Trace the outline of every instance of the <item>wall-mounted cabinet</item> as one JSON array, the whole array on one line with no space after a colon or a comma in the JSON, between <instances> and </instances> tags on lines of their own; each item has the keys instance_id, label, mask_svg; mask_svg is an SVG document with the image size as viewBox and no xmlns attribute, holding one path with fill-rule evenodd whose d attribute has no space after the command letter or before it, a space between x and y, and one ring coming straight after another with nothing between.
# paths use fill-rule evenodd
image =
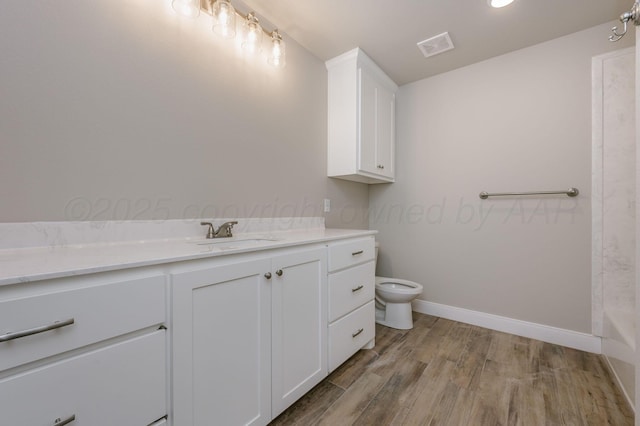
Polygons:
<instances>
[{"instance_id":1,"label":"wall-mounted cabinet","mask_svg":"<svg viewBox=\"0 0 640 426\"><path fill-rule=\"evenodd\" d=\"M397 86L361 49L357 48L326 62L328 73L328 176L371 184L376 183L395 182L395 100Z\"/></svg>"}]
</instances>

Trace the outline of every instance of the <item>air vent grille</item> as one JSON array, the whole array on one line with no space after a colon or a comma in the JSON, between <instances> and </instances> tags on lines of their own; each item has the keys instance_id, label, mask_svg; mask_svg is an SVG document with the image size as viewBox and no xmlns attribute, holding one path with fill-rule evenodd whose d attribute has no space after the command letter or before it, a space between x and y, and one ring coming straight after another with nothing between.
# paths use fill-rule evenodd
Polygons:
<instances>
[{"instance_id":1,"label":"air vent grille","mask_svg":"<svg viewBox=\"0 0 640 426\"><path fill-rule=\"evenodd\" d=\"M452 42L448 32L445 32L430 38L417 43L418 48L419 48L425 57L429 57L445 52L454 48L454 46Z\"/></svg>"}]
</instances>

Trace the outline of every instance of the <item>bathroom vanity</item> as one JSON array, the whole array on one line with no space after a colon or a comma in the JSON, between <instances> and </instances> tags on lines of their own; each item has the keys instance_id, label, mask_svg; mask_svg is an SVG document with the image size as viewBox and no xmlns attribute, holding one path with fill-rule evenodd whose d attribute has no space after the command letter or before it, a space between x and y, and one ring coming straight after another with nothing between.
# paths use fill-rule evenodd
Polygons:
<instances>
[{"instance_id":1,"label":"bathroom vanity","mask_svg":"<svg viewBox=\"0 0 640 426\"><path fill-rule=\"evenodd\" d=\"M0 408L8 425L52 424L89 425L266 425L360 348L373 346L374 332L373 290L374 284L373 256L375 231L301 229L256 235L246 234L220 242L200 238L149 240L0 250Z\"/></svg>"}]
</instances>

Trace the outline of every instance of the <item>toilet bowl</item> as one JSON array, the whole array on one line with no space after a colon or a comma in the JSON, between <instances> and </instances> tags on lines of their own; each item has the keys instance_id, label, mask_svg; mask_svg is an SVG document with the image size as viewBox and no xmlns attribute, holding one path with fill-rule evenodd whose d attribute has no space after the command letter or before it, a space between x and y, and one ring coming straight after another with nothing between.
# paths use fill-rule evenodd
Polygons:
<instances>
[{"instance_id":1,"label":"toilet bowl","mask_svg":"<svg viewBox=\"0 0 640 426\"><path fill-rule=\"evenodd\" d=\"M376 311L376 322L385 326L398 329L409 329L413 328L411 301L421 294L423 290L422 285L411 281L393 278L379 277L375 277ZM378 243L376 243L376 259L377 261Z\"/></svg>"}]
</instances>

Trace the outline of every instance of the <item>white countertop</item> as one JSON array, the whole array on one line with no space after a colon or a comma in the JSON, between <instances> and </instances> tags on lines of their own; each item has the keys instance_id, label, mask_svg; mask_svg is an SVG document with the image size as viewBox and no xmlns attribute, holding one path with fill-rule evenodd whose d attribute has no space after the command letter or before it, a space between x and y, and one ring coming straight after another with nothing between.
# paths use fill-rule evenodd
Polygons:
<instances>
[{"instance_id":1,"label":"white countertop","mask_svg":"<svg viewBox=\"0 0 640 426\"><path fill-rule=\"evenodd\" d=\"M160 264L172 262L206 258L314 243L319 243L348 238L374 235L378 231L333 229L318 228L262 233L241 233L230 239L224 239L228 244L219 245L218 240L207 240L203 238L179 238L84 244L70 244L62 246L56 246L0 249L0 285L5 285L78 275ZM234 247L231 242L258 238L268 238L276 241L258 241L249 245ZM218 244L197 244L214 242Z\"/></svg>"}]
</instances>

